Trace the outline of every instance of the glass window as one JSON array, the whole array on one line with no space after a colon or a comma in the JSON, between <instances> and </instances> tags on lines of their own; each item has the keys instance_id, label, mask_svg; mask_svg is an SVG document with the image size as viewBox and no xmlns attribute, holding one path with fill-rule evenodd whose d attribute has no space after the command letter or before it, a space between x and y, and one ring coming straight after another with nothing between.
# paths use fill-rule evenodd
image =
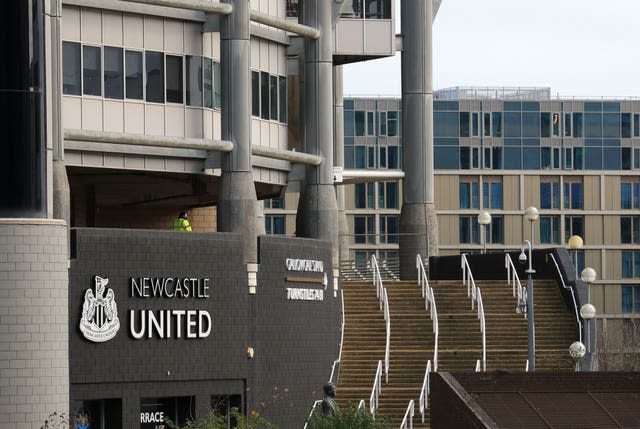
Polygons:
<instances>
[{"instance_id":1,"label":"glass window","mask_svg":"<svg viewBox=\"0 0 640 429\"><path fill-rule=\"evenodd\" d=\"M567 137L571 137L572 133L572 117L570 113L565 113L564 116L564 136Z\"/></svg>"},{"instance_id":2,"label":"glass window","mask_svg":"<svg viewBox=\"0 0 640 429\"><path fill-rule=\"evenodd\" d=\"M640 277L640 251L621 251L621 258L622 266L621 268L622 278L635 278Z\"/></svg>"},{"instance_id":3,"label":"glass window","mask_svg":"<svg viewBox=\"0 0 640 429\"><path fill-rule=\"evenodd\" d=\"M541 112L540 115L540 136L544 138L546 137L547 138L551 136L551 113L549 112Z\"/></svg>"},{"instance_id":4,"label":"glass window","mask_svg":"<svg viewBox=\"0 0 640 429\"><path fill-rule=\"evenodd\" d=\"M469 116L470 116L469 112L460 112L459 115L459 136L462 137L469 137L470 135L470 125Z\"/></svg>"},{"instance_id":5,"label":"glass window","mask_svg":"<svg viewBox=\"0 0 640 429\"><path fill-rule=\"evenodd\" d=\"M398 112L396 111L388 111L387 116L388 125L387 130L388 131L387 135L390 136L397 136L398 134Z\"/></svg>"},{"instance_id":6,"label":"glass window","mask_svg":"<svg viewBox=\"0 0 640 429\"><path fill-rule=\"evenodd\" d=\"M513 137L520 138L522 133L521 126L521 112L504 112L504 133L505 137Z\"/></svg>"},{"instance_id":7,"label":"glass window","mask_svg":"<svg viewBox=\"0 0 640 429\"><path fill-rule=\"evenodd\" d=\"M523 137L540 137L540 114L533 112L522 112L522 133Z\"/></svg>"},{"instance_id":8,"label":"glass window","mask_svg":"<svg viewBox=\"0 0 640 429\"><path fill-rule=\"evenodd\" d=\"M142 52L137 51L125 50L125 57L126 81L126 98L142 100L143 98L143 73Z\"/></svg>"},{"instance_id":9,"label":"glass window","mask_svg":"<svg viewBox=\"0 0 640 429\"><path fill-rule=\"evenodd\" d=\"M73 428L108 429L118 429L122 428L122 401L119 397L118 399L72 400L70 404L69 425Z\"/></svg>"},{"instance_id":10,"label":"glass window","mask_svg":"<svg viewBox=\"0 0 640 429\"><path fill-rule=\"evenodd\" d=\"M502 158L503 153L503 148L501 147L492 147L492 168L495 169L502 169L503 165Z\"/></svg>"},{"instance_id":11,"label":"glass window","mask_svg":"<svg viewBox=\"0 0 640 429\"><path fill-rule=\"evenodd\" d=\"M518 170L522 168L522 148L518 147L504 147L504 168L510 170Z\"/></svg>"},{"instance_id":12,"label":"glass window","mask_svg":"<svg viewBox=\"0 0 640 429\"><path fill-rule=\"evenodd\" d=\"M621 169L624 170L631 170L633 162L633 149L629 147L622 147L621 150Z\"/></svg>"},{"instance_id":13,"label":"glass window","mask_svg":"<svg viewBox=\"0 0 640 429\"><path fill-rule=\"evenodd\" d=\"M459 169L459 148L455 147L440 147L436 146L434 149L434 165L436 169Z\"/></svg>"},{"instance_id":14,"label":"glass window","mask_svg":"<svg viewBox=\"0 0 640 429\"><path fill-rule=\"evenodd\" d=\"M459 203L461 209L466 209L479 208L479 186L478 182L460 182L459 187Z\"/></svg>"},{"instance_id":15,"label":"glass window","mask_svg":"<svg viewBox=\"0 0 640 429\"><path fill-rule=\"evenodd\" d=\"M493 112L492 115L492 133L493 137L502 137L502 112Z\"/></svg>"},{"instance_id":16,"label":"glass window","mask_svg":"<svg viewBox=\"0 0 640 429\"><path fill-rule=\"evenodd\" d=\"M540 147L534 147L524 146L523 149L523 168L526 170L540 170Z\"/></svg>"},{"instance_id":17,"label":"glass window","mask_svg":"<svg viewBox=\"0 0 640 429\"><path fill-rule=\"evenodd\" d=\"M637 313L640 312L640 286L622 286L621 290L622 294L622 311L625 313L629 313L633 312Z\"/></svg>"},{"instance_id":18,"label":"glass window","mask_svg":"<svg viewBox=\"0 0 640 429\"><path fill-rule=\"evenodd\" d=\"M388 154L388 168L393 169L397 169L401 168L399 160L398 151L398 147L396 146L389 146L387 150Z\"/></svg>"},{"instance_id":19,"label":"glass window","mask_svg":"<svg viewBox=\"0 0 640 429\"><path fill-rule=\"evenodd\" d=\"M584 136L587 138L602 138L602 113L584 113Z\"/></svg>"},{"instance_id":20,"label":"glass window","mask_svg":"<svg viewBox=\"0 0 640 429\"><path fill-rule=\"evenodd\" d=\"M345 110L344 113L344 133L345 137L349 137L354 136L354 113L353 111Z\"/></svg>"},{"instance_id":21,"label":"glass window","mask_svg":"<svg viewBox=\"0 0 640 429\"><path fill-rule=\"evenodd\" d=\"M483 128L484 132L484 136L491 136L491 114L487 112L485 114L484 112Z\"/></svg>"},{"instance_id":22,"label":"glass window","mask_svg":"<svg viewBox=\"0 0 640 429\"><path fill-rule=\"evenodd\" d=\"M621 165L621 148L605 147L602 150L602 168L605 170L620 170L622 166Z\"/></svg>"},{"instance_id":23,"label":"glass window","mask_svg":"<svg viewBox=\"0 0 640 429\"><path fill-rule=\"evenodd\" d=\"M213 108L213 61L209 58L203 58L203 103L205 108ZM259 93L259 87L256 88L255 84L258 79L254 79L256 74L258 73L251 71L252 96L252 115L257 116L259 115L259 105L255 105L260 96L253 92L257 89ZM257 113L253 111L253 110L257 106Z\"/></svg>"},{"instance_id":24,"label":"glass window","mask_svg":"<svg viewBox=\"0 0 640 429\"><path fill-rule=\"evenodd\" d=\"M366 111L367 123L367 135L370 136L375 136L375 122L374 120L375 112L369 111L367 113Z\"/></svg>"},{"instance_id":25,"label":"glass window","mask_svg":"<svg viewBox=\"0 0 640 429\"><path fill-rule=\"evenodd\" d=\"M264 215L265 223L265 233L268 235L283 235L286 233L285 222L285 215Z\"/></svg>"},{"instance_id":26,"label":"glass window","mask_svg":"<svg viewBox=\"0 0 640 429\"><path fill-rule=\"evenodd\" d=\"M628 244L632 243L636 244L640 244L640 216L622 216L620 219L621 243Z\"/></svg>"},{"instance_id":27,"label":"glass window","mask_svg":"<svg viewBox=\"0 0 640 429\"><path fill-rule=\"evenodd\" d=\"M633 115L633 137L639 137L640 135L640 114L637 114L637 113Z\"/></svg>"},{"instance_id":28,"label":"glass window","mask_svg":"<svg viewBox=\"0 0 640 429\"><path fill-rule=\"evenodd\" d=\"M563 194L564 198L564 209L583 209L583 184L580 182L565 182Z\"/></svg>"},{"instance_id":29,"label":"glass window","mask_svg":"<svg viewBox=\"0 0 640 429\"><path fill-rule=\"evenodd\" d=\"M558 113L553 113L552 116L552 136L555 137L560 137L560 114Z\"/></svg>"},{"instance_id":30,"label":"glass window","mask_svg":"<svg viewBox=\"0 0 640 429\"><path fill-rule=\"evenodd\" d=\"M183 56L166 55L166 101L169 103L176 103L180 104L183 103Z\"/></svg>"},{"instance_id":31,"label":"glass window","mask_svg":"<svg viewBox=\"0 0 640 429\"><path fill-rule=\"evenodd\" d=\"M221 74L220 63L214 61L212 65L213 65L213 73L214 79L213 77L214 99L214 109L221 109Z\"/></svg>"},{"instance_id":32,"label":"glass window","mask_svg":"<svg viewBox=\"0 0 640 429\"><path fill-rule=\"evenodd\" d=\"M473 112L471 116L472 119L471 124L471 132L472 136L476 137L479 136L479 113L477 112Z\"/></svg>"},{"instance_id":33,"label":"glass window","mask_svg":"<svg viewBox=\"0 0 640 429\"><path fill-rule=\"evenodd\" d=\"M629 113L622 113L621 116L621 135L619 135L623 138L631 138L631 127L632 123L631 118L631 114Z\"/></svg>"},{"instance_id":34,"label":"glass window","mask_svg":"<svg viewBox=\"0 0 640 429\"><path fill-rule=\"evenodd\" d=\"M260 115L260 73L256 71L251 71L252 97L252 115L259 117ZM205 84L206 82L206 68L207 64L205 58ZM205 91L205 104L207 99L207 94Z\"/></svg>"},{"instance_id":35,"label":"glass window","mask_svg":"<svg viewBox=\"0 0 640 429\"><path fill-rule=\"evenodd\" d=\"M540 209L560 209L560 191L559 193L560 186L560 182L540 182Z\"/></svg>"},{"instance_id":36,"label":"glass window","mask_svg":"<svg viewBox=\"0 0 640 429\"><path fill-rule=\"evenodd\" d=\"M141 420L140 429L155 429L165 423L151 421L150 417L153 413L154 416L160 413L165 419L169 419L179 425L186 424L189 419L195 416L195 397L191 396L186 396L182 397L148 398L141 398L140 403L140 418Z\"/></svg>"},{"instance_id":37,"label":"glass window","mask_svg":"<svg viewBox=\"0 0 640 429\"><path fill-rule=\"evenodd\" d=\"M565 242L567 242L569 238L573 235L579 235L580 237L584 237L584 216L565 216Z\"/></svg>"},{"instance_id":38,"label":"glass window","mask_svg":"<svg viewBox=\"0 0 640 429\"><path fill-rule=\"evenodd\" d=\"M604 113L602 117L603 121L603 127L602 132L604 138L621 138L621 126L622 128L621 119L621 115L618 113Z\"/></svg>"},{"instance_id":39,"label":"glass window","mask_svg":"<svg viewBox=\"0 0 640 429\"><path fill-rule=\"evenodd\" d=\"M435 111L434 114L434 137L458 137L459 127L459 117L458 112L453 112Z\"/></svg>"},{"instance_id":40,"label":"glass window","mask_svg":"<svg viewBox=\"0 0 640 429\"><path fill-rule=\"evenodd\" d=\"M265 72L260 72L260 113L261 113L260 117L263 119L270 119L270 105L269 78L269 74Z\"/></svg>"},{"instance_id":41,"label":"glass window","mask_svg":"<svg viewBox=\"0 0 640 429\"><path fill-rule=\"evenodd\" d=\"M81 95L81 64L80 49L81 45L78 43L64 41L62 44L63 70L63 93L70 95Z\"/></svg>"},{"instance_id":42,"label":"glass window","mask_svg":"<svg viewBox=\"0 0 640 429\"><path fill-rule=\"evenodd\" d=\"M380 243L398 243L399 223L399 217L396 215L380 215Z\"/></svg>"},{"instance_id":43,"label":"glass window","mask_svg":"<svg viewBox=\"0 0 640 429\"><path fill-rule=\"evenodd\" d=\"M264 201L264 208L271 209L283 209L284 207L284 198L282 197L274 197L276 198L266 199Z\"/></svg>"},{"instance_id":44,"label":"glass window","mask_svg":"<svg viewBox=\"0 0 640 429\"><path fill-rule=\"evenodd\" d=\"M278 120L278 77L270 74L269 79L269 86L270 108L270 120Z\"/></svg>"},{"instance_id":45,"label":"glass window","mask_svg":"<svg viewBox=\"0 0 640 429\"><path fill-rule=\"evenodd\" d=\"M575 112L577 113L573 113L573 137L576 138L582 138L583 136L583 113Z\"/></svg>"},{"instance_id":46,"label":"glass window","mask_svg":"<svg viewBox=\"0 0 640 429\"><path fill-rule=\"evenodd\" d=\"M502 216L492 216L492 220L490 224L486 227L486 242L489 243L500 244L504 243L504 220Z\"/></svg>"},{"instance_id":47,"label":"glass window","mask_svg":"<svg viewBox=\"0 0 640 429\"><path fill-rule=\"evenodd\" d=\"M640 208L640 183L636 182L623 182L620 184L621 202L621 209L636 209Z\"/></svg>"},{"instance_id":48,"label":"glass window","mask_svg":"<svg viewBox=\"0 0 640 429\"><path fill-rule=\"evenodd\" d=\"M559 235L560 227L559 229L560 217L558 216L540 216L540 239L541 243L546 244L559 244Z\"/></svg>"},{"instance_id":49,"label":"glass window","mask_svg":"<svg viewBox=\"0 0 640 429\"><path fill-rule=\"evenodd\" d=\"M460 146L460 168L463 169L469 169L470 167L471 162L470 157L470 147L466 146L462 146L461 148Z\"/></svg>"},{"instance_id":50,"label":"glass window","mask_svg":"<svg viewBox=\"0 0 640 429\"><path fill-rule=\"evenodd\" d=\"M356 136L364 136L365 134L365 112L363 111L355 111L355 124Z\"/></svg>"},{"instance_id":51,"label":"glass window","mask_svg":"<svg viewBox=\"0 0 640 429\"><path fill-rule=\"evenodd\" d=\"M365 147L363 146L356 146L355 149L355 167L357 168L364 169L365 167Z\"/></svg>"},{"instance_id":52,"label":"glass window","mask_svg":"<svg viewBox=\"0 0 640 429\"><path fill-rule=\"evenodd\" d=\"M86 95L100 96L102 94L101 87L101 48L97 47L84 45L83 48L83 94Z\"/></svg>"},{"instance_id":53,"label":"glass window","mask_svg":"<svg viewBox=\"0 0 640 429\"><path fill-rule=\"evenodd\" d=\"M479 243L478 224L476 216L459 216L459 243Z\"/></svg>"},{"instance_id":54,"label":"glass window","mask_svg":"<svg viewBox=\"0 0 640 429\"><path fill-rule=\"evenodd\" d=\"M105 97L115 99L124 99L124 91L123 76L124 72L123 67L123 49L121 48L104 46L104 83Z\"/></svg>"},{"instance_id":55,"label":"glass window","mask_svg":"<svg viewBox=\"0 0 640 429\"><path fill-rule=\"evenodd\" d=\"M186 56L186 100L186 104L193 107L202 107L203 103L203 71L202 64L203 62L202 57L196 56Z\"/></svg>"},{"instance_id":56,"label":"glass window","mask_svg":"<svg viewBox=\"0 0 640 429\"><path fill-rule=\"evenodd\" d=\"M483 184L483 203L482 207L486 209L502 209L503 207L502 182L491 182L485 181Z\"/></svg>"},{"instance_id":57,"label":"glass window","mask_svg":"<svg viewBox=\"0 0 640 429\"><path fill-rule=\"evenodd\" d=\"M387 134L387 125L388 121L387 116L387 112L383 111L379 112L379 135L382 136L386 136Z\"/></svg>"},{"instance_id":58,"label":"glass window","mask_svg":"<svg viewBox=\"0 0 640 429\"><path fill-rule=\"evenodd\" d=\"M379 168L387 168L387 154L386 147L380 147L379 150Z\"/></svg>"},{"instance_id":59,"label":"glass window","mask_svg":"<svg viewBox=\"0 0 640 429\"><path fill-rule=\"evenodd\" d=\"M164 56L162 52L149 51L145 51L146 88L146 101L149 102L164 103Z\"/></svg>"},{"instance_id":60,"label":"glass window","mask_svg":"<svg viewBox=\"0 0 640 429\"><path fill-rule=\"evenodd\" d=\"M287 123L287 96L288 98L287 89L287 78L283 76L279 76L279 121L282 123Z\"/></svg>"},{"instance_id":61,"label":"glass window","mask_svg":"<svg viewBox=\"0 0 640 429\"><path fill-rule=\"evenodd\" d=\"M376 148L374 147L367 147L367 168L376 168Z\"/></svg>"},{"instance_id":62,"label":"glass window","mask_svg":"<svg viewBox=\"0 0 640 429\"><path fill-rule=\"evenodd\" d=\"M398 187L398 182L386 182L378 184L381 188L384 187L386 191L385 194L385 204L380 207L391 209L395 209L399 208Z\"/></svg>"},{"instance_id":63,"label":"glass window","mask_svg":"<svg viewBox=\"0 0 640 429\"><path fill-rule=\"evenodd\" d=\"M354 233L355 243L358 244L366 243L373 244L375 243L375 217L372 215L368 216L354 216Z\"/></svg>"}]
</instances>

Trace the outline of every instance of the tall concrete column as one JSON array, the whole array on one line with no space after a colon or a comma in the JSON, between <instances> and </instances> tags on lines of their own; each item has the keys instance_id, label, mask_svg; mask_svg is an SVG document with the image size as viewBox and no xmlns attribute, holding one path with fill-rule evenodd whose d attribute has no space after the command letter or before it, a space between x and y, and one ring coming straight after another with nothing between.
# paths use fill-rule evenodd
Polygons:
<instances>
[{"instance_id":1,"label":"tall concrete column","mask_svg":"<svg viewBox=\"0 0 640 429\"><path fill-rule=\"evenodd\" d=\"M400 220L400 272L402 279L416 278L415 255L419 254L424 258L438 254L438 229L435 208L434 185L433 132L432 24L433 19L432 0L403 0L401 10L401 20L403 39L402 67L403 151L403 161L405 176L403 183L403 203Z\"/></svg>"},{"instance_id":2,"label":"tall concrete column","mask_svg":"<svg viewBox=\"0 0 640 429\"><path fill-rule=\"evenodd\" d=\"M304 76L304 130L303 137L304 145L308 153L321 156L323 160L319 166L308 166L306 170L306 182L300 196L299 213L297 217L297 235L305 237L327 240L332 243L332 261L335 268L339 265L338 244L338 217L337 202L333 182L333 168L334 164L333 147L333 103L332 14L332 3L325 0L311 0L304 3L302 14L304 24L321 30L319 39L306 38L304 44L305 57Z\"/></svg>"},{"instance_id":3,"label":"tall concrete column","mask_svg":"<svg viewBox=\"0 0 640 429\"><path fill-rule=\"evenodd\" d=\"M233 151L224 155L221 189L219 193L218 210L218 230L222 232L239 232L243 234L244 258L246 263L257 263L256 202L256 195L251 163L250 107L251 103L250 80L250 27L249 0L224 0L233 5L233 13L222 18L221 41L221 77L222 81L221 104L221 139L232 141L235 145Z\"/></svg>"},{"instance_id":4,"label":"tall concrete column","mask_svg":"<svg viewBox=\"0 0 640 429\"><path fill-rule=\"evenodd\" d=\"M333 69L333 90L334 104L334 166L344 168L344 115L343 66L335 66ZM349 249L350 239L347 218L345 208L345 190L343 184L336 187L336 193L338 210L339 258L341 262L349 259Z\"/></svg>"}]
</instances>

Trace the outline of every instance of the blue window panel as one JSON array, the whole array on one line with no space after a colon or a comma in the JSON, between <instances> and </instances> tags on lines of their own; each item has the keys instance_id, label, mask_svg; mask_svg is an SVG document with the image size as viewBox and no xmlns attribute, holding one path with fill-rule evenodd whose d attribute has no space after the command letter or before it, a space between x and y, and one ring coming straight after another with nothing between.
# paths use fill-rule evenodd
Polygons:
<instances>
[{"instance_id":1,"label":"blue window panel","mask_svg":"<svg viewBox=\"0 0 640 429\"><path fill-rule=\"evenodd\" d=\"M622 157L621 155L622 162L622 166L621 166L623 170L631 170L632 166L632 148L624 147L622 149L621 147L622 153Z\"/></svg>"},{"instance_id":2,"label":"blue window panel","mask_svg":"<svg viewBox=\"0 0 640 429\"><path fill-rule=\"evenodd\" d=\"M345 168L349 168L351 169L355 168L354 151L353 147L345 147L344 150L344 162Z\"/></svg>"},{"instance_id":3,"label":"blue window panel","mask_svg":"<svg viewBox=\"0 0 640 429\"><path fill-rule=\"evenodd\" d=\"M521 160L522 150L520 147L504 147L504 168L508 170L518 170L522 168L522 164Z\"/></svg>"},{"instance_id":4,"label":"blue window panel","mask_svg":"<svg viewBox=\"0 0 640 429\"><path fill-rule=\"evenodd\" d=\"M522 106L521 102L513 102L505 101L503 105L503 110L506 111L520 111Z\"/></svg>"},{"instance_id":5,"label":"blue window panel","mask_svg":"<svg viewBox=\"0 0 640 429\"><path fill-rule=\"evenodd\" d=\"M470 113L468 112L460 112L459 115L459 136L462 137L469 137L470 135Z\"/></svg>"},{"instance_id":6,"label":"blue window panel","mask_svg":"<svg viewBox=\"0 0 640 429\"><path fill-rule=\"evenodd\" d=\"M273 234L285 234L285 217L283 216L274 216L273 219Z\"/></svg>"},{"instance_id":7,"label":"blue window panel","mask_svg":"<svg viewBox=\"0 0 640 429\"><path fill-rule=\"evenodd\" d=\"M457 138L444 138L440 137L442 138L434 138L434 146L458 146L459 144L459 139Z\"/></svg>"},{"instance_id":8,"label":"blue window panel","mask_svg":"<svg viewBox=\"0 0 640 429\"><path fill-rule=\"evenodd\" d=\"M541 168L546 169L551 168L552 166L551 148L549 147L543 147L539 150L541 150Z\"/></svg>"},{"instance_id":9,"label":"blue window panel","mask_svg":"<svg viewBox=\"0 0 640 429\"><path fill-rule=\"evenodd\" d=\"M621 134L621 115L618 113L603 113L603 137L608 138L620 138Z\"/></svg>"},{"instance_id":10,"label":"blue window panel","mask_svg":"<svg viewBox=\"0 0 640 429\"><path fill-rule=\"evenodd\" d=\"M634 287L634 312L638 313L639 311L640 313L640 287L636 287L638 286Z\"/></svg>"},{"instance_id":11,"label":"blue window panel","mask_svg":"<svg viewBox=\"0 0 640 429\"><path fill-rule=\"evenodd\" d=\"M353 146L354 144L354 138L352 137L346 137L345 136L344 141L345 146Z\"/></svg>"},{"instance_id":12,"label":"blue window panel","mask_svg":"<svg viewBox=\"0 0 640 429\"><path fill-rule=\"evenodd\" d=\"M492 112L492 136L495 137L502 137L502 112Z\"/></svg>"},{"instance_id":13,"label":"blue window panel","mask_svg":"<svg viewBox=\"0 0 640 429\"><path fill-rule=\"evenodd\" d=\"M599 138L589 138L584 140L584 145L587 146L595 146L599 147L602 146L603 140Z\"/></svg>"},{"instance_id":14,"label":"blue window panel","mask_svg":"<svg viewBox=\"0 0 640 429\"><path fill-rule=\"evenodd\" d=\"M359 183L355 184L355 207L358 208L365 208L366 206L366 184L364 183Z\"/></svg>"},{"instance_id":15,"label":"blue window panel","mask_svg":"<svg viewBox=\"0 0 640 429\"><path fill-rule=\"evenodd\" d=\"M620 147L621 143L621 140L616 138L612 138L608 139L604 139L602 140L602 144L603 146L614 147Z\"/></svg>"},{"instance_id":16,"label":"blue window panel","mask_svg":"<svg viewBox=\"0 0 640 429\"><path fill-rule=\"evenodd\" d=\"M462 146L464 147L460 147L460 169L470 169L471 159L471 148L467 146Z\"/></svg>"},{"instance_id":17,"label":"blue window panel","mask_svg":"<svg viewBox=\"0 0 640 429\"><path fill-rule=\"evenodd\" d=\"M459 137L459 116L457 112L441 112L437 111L433 113L434 131L434 137Z\"/></svg>"},{"instance_id":18,"label":"blue window panel","mask_svg":"<svg viewBox=\"0 0 640 429\"><path fill-rule=\"evenodd\" d=\"M620 112L620 103L618 102L603 102L602 105L602 110L605 112Z\"/></svg>"},{"instance_id":19,"label":"blue window panel","mask_svg":"<svg viewBox=\"0 0 640 429\"><path fill-rule=\"evenodd\" d=\"M536 112L530 113L522 113L522 137L540 137L540 114Z\"/></svg>"},{"instance_id":20,"label":"blue window panel","mask_svg":"<svg viewBox=\"0 0 640 429\"><path fill-rule=\"evenodd\" d=\"M573 137L575 138L579 138L583 137L584 132L583 127L583 113L577 112L573 114Z\"/></svg>"},{"instance_id":21,"label":"blue window panel","mask_svg":"<svg viewBox=\"0 0 640 429\"><path fill-rule=\"evenodd\" d=\"M633 186L633 208L636 209L640 208L640 183L634 183Z\"/></svg>"},{"instance_id":22,"label":"blue window panel","mask_svg":"<svg viewBox=\"0 0 640 429\"><path fill-rule=\"evenodd\" d=\"M602 138L602 114L598 113L584 113L584 134L585 138Z\"/></svg>"},{"instance_id":23,"label":"blue window panel","mask_svg":"<svg viewBox=\"0 0 640 429\"><path fill-rule=\"evenodd\" d=\"M546 138L551 137L551 113L549 112L541 112L540 115L540 133L541 137Z\"/></svg>"},{"instance_id":24,"label":"blue window panel","mask_svg":"<svg viewBox=\"0 0 640 429\"><path fill-rule=\"evenodd\" d=\"M540 241L544 244L559 243L559 216L540 216Z\"/></svg>"},{"instance_id":25,"label":"blue window panel","mask_svg":"<svg viewBox=\"0 0 640 429\"><path fill-rule=\"evenodd\" d=\"M540 146L540 139L536 138L526 138L528 139L523 139L523 145L526 146Z\"/></svg>"},{"instance_id":26,"label":"blue window panel","mask_svg":"<svg viewBox=\"0 0 640 429\"><path fill-rule=\"evenodd\" d=\"M400 161L398 147L396 146L389 146L387 150L388 154L388 168L393 169L397 169L401 168L401 163Z\"/></svg>"},{"instance_id":27,"label":"blue window panel","mask_svg":"<svg viewBox=\"0 0 640 429\"><path fill-rule=\"evenodd\" d=\"M345 110L344 113L344 135L347 136L354 136L355 124L354 116L354 112Z\"/></svg>"},{"instance_id":28,"label":"blue window panel","mask_svg":"<svg viewBox=\"0 0 640 429\"><path fill-rule=\"evenodd\" d=\"M461 216L459 219L459 243L479 243L478 224L475 216Z\"/></svg>"},{"instance_id":29,"label":"blue window panel","mask_svg":"<svg viewBox=\"0 0 640 429\"><path fill-rule=\"evenodd\" d=\"M399 204L398 195L398 182L386 182L386 208L398 208Z\"/></svg>"},{"instance_id":30,"label":"blue window panel","mask_svg":"<svg viewBox=\"0 0 640 429\"><path fill-rule=\"evenodd\" d=\"M504 145L507 146L521 146L522 144L522 139L516 138L505 138L504 141Z\"/></svg>"},{"instance_id":31,"label":"blue window panel","mask_svg":"<svg viewBox=\"0 0 640 429\"><path fill-rule=\"evenodd\" d=\"M622 113L621 116L621 137L624 138L630 138L632 137L631 132L631 128L632 122L630 113Z\"/></svg>"},{"instance_id":32,"label":"blue window panel","mask_svg":"<svg viewBox=\"0 0 640 429\"><path fill-rule=\"evenodd\" d=\"M540 102L522 102L522 111L526 111L533 112L538 111L540 110L539 103Z\"/></svg>"},{"instance_id":33,"label":"blue window panel","mask_svg":"<svg viewBox=\"0 0 640 429\"><path fill-rule=\"evenodd\" d=\"M621 170L621 157L620 159L621 153L620 148L603 148L603 170Z\"/></svg>"},{"instance_id":34,"label":"blue window panel","mask_svg":"<svg viewBox=\"0 0 640 429\"><path fill-rule=\"evenodd\" d=\"M353 110L354 108L354 100L350 99L345 99L344 102L344 109L347 110Z\"/></svg>"},{"instance_id":35,"label":"blue window panel","mask_svg":"<svg viewBox=\"0 0 640 429\"><path fill-rule=\"evenodd\" d=\"M521 114L518 112L504 112L504 137L521 137Z\"/></svg>"},{"instance_id":36,"label":"blue window panel","mask_svg":"<svg viewBox=\"0 0 640 429\"><path fill-rule=\"evenodd\" d=\"M628 244L632 243L632 217L620 217L620 229L621 243Z\"/></svg>"},{"instance_id":37,"label":"blue window panel","mask_svg":"<svg viewBox=\"0 0 640 429\"><path fill-rule=\"evenodd\" d=\"M551 191L552 193L551 185L553 184L549 183L542 182L540 185L540 209L551 209L552 200Z\"/></svg>"},{"instance_id":38,"label":"blue window panel","mask_svg":"<svg viewBox=\"0 0 640 429\"><path fill-rule=\"evenodd\" d=\"M495 169L502 169L503 167L502 156L503 148L501 147L493 147L492 150L492 168Z\"/></svg>"},{"instance_id":39,"label":"blue window panel","mask_svg":"<svg viewBox=\"0 0 640 429\"><path fill-rule=\"evenodd\" d=\"M442 111L446 110L451 111L459 110L459 103L456 101L434 101L433 104L434 111Z\"/></svg>"},{"instance_id":40,"label":"blue window panel","mask_svg":"<svg viewBox=\"0 0 640 429\"><path fill-rule=\"evenodd\" d=\"M365 167L365 147L361 146L356 146L355 149L355 168L360 169L366 168Z\"/></svg>"},{"instance_id":41,"label":"blue window panel","mask_svg":"<svg viewBox=\"0 0 640 429\"><path fill-rule=\"evenodd\" d=\"M602 170L602 147L584 147L585 157L585 169L590 170Z\"/></svg>"},{"instance_id":42,"label":"blue window panel","mask_svg":"<svg viewBox=\"0 0 640 429\"><path fill-rule=\"evenodd\" d=\"M584 111L587 112L601 112L602 110L602 103L600 102L585 102L584 105Z\"/></svg>"},{"instance_id":43,"label":"blue window panel","mask_svg":"<svg viewBox=\"0 0 640 429\"><path fill-rule=\"evenodd\" d=\"M364 136L365 134L365 112L363 111L355 111L355 135L358 136Z\"/></svg>"},{"instance_id":44,"label":"blue window panel","mask_svg":"<svg viewBox=\"0 0 640 429\"><path fill-rule=\"evenodd\" d=\"M574 160L573 169L576 170L581 170L583 169L584 161L584 148L580 147L576 147L573 151L574 155Z\"/></svg>"},{"instance_id":45,"label":"blue window panel","mask_svg":"<svg viewBox=\"0 0 640 429\"><path fill-rule=\"evenodd\" d=\"M525 170L540 170L540 148L534 147L526 147L526 145L523 149L523 162Z\"/></svg>"},{"instance_id":46,"label":"blue window panel","mask_svg":"<svg viewBox=\"0 0 640 429\"><path fill-rule=\"evenodd\" d=\"M620 185L620 193L621 209L632 209L632 192L633 184L631 183L622 182Z\"/></svg>"},{"instance_id":47,"label":"blue window panel","mask_svg":"<svg viewBox=\"0 0 640 429\"><path fill-rule=\"evenodd\" d=\"M634 277L640 277L640 251L636 251L632 253L634 254L633 271Z\"/></svg>"},{"instance_id":48,"label":"blue window panel","mask_svg":"<svg viewBox=\"0 0 640 429\"><path fill-rule=\"evenodd\" d=\"M492 183L491 186L491 208L493 208L502 209L503 207L502 200L503 202L502 193L502 183Z\"/></svg>"},{"instance_id":49,"label":"blue window panel","mask_svg":"<svg viewBox=\"0 0 640 429\"><path fill-rule=\"evenodd\" d=\"M491 228L491 243L504 243L504 224L503 217L497 216L492 219Z\"/></svg>"},{"instance_id":50,"label":"blue window panel","mask_svg":"<svg viewBox=\"0 0 640 429\"><path fill-rule=\"evenodd\" d=\"M455 147L434 147L434 165L436 169L459 169L459 148Z\"/></svg>"},{"instance_id":51,"label":"blue window panel","mask_svg":"<svg viewBox=\"0 0 640 429\"><path fill-rule=\"evenodd\" d=\"M621 291L621 305L623 313L631 313L633 310L633 286L622 286Z\"/></svg>"},{"instance_id":52,"label":"blue window panel","mask_svg":"<svg viewBox=\"0 0 640 429\"><path fill-rule=\"evenodd\" d=\"M633 258L634 252L632 251L621 251L621 278L634 278L634 256ZM640 255L640 252L637 253Z\"/></svg>"}]
</instances>

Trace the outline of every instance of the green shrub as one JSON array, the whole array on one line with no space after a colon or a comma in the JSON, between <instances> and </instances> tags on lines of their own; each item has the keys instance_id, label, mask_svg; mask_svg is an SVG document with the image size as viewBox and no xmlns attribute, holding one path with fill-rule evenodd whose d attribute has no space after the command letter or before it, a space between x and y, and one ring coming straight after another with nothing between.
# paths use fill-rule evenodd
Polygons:
<instances>
[{"instance_id":1,"label":"green shrub","mask_svg":"<svg viewBox=\"0 0 640 429\"><path fill-rule=\"evenodd\" d=\"M308 429L386 429L390 427L380 415L375 420L368 411L359 411L353 404L349 404L345 409L341 410L334 414L324 415L320 409L316 409L308 423Z\"/></svg>"}]
</instances>

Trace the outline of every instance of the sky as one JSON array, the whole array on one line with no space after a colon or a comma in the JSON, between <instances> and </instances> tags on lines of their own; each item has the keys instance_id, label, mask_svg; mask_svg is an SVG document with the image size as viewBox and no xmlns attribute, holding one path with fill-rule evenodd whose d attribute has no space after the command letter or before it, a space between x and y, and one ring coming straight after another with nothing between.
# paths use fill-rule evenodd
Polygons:
<instances>
[{"instance_id":1,"label":"sky","mask_svg":"<svg viewBox=\"0 0 640 429\"><path fill-rule=\"evenodd\" d=\"M550 87L553 96L604 97L640 97L640 0L443 0L434 24L434 90L456 86L537 86ZM344 95L400 95L400 54L394 57L344 66ZM396 0L398 13L400 0Z\"/></svg>"}]
</instances>

